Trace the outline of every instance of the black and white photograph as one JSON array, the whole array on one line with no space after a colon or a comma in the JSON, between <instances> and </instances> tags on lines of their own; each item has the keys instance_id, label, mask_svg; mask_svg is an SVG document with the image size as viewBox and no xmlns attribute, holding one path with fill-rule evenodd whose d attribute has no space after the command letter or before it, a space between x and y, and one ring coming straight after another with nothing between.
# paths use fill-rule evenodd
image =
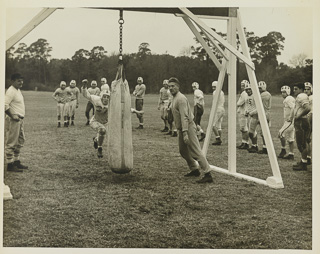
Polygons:
<instances>
[{"instance_id":1,"label":"black and white photograph","mask_svg":"<svg viewBox=\"0 0 320 254\"><path fill-rule=\"evenodd\" d=\"M68 1L1 1L1 71L0 100L4 111L0 111L1 169L1 253L257 253L320 253L319 238L319 186L319 160L317 153L319 134L312 131L319 126L318 112L313 119L313 96L319 94L319 47L320 5L319 1L192 1Z\"/></svg>"}]
</instances>

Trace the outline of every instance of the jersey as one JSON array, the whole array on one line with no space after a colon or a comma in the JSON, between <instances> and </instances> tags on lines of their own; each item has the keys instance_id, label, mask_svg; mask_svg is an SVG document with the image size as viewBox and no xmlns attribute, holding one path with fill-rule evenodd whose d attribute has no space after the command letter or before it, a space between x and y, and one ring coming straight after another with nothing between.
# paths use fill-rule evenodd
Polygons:
<instances>
[{"instance_id":1,"label":"jersey","mask_svg":"<svg viewBox=\"0 0 320 254\"><path fill-rule=\"evenodd\" d=\"M79 88L75 87L71 88L73 87L69 87L65 88L68 89L70 91L71 95L70 99L72 100L70 101L76 100L78 101L79 100L79 96L80 92Z\"/></svg>"},{"instance_id":2,"label":"jersey","mask_svg":"<svg viewBox=\"0 0 320 254\"><path fill-rule=\"evenodd\" d=\"M96 95L99 96L100 94L100 89L97 87L94 88L90 87L86 90L92 95Z\"/></svg>"},{"instance_id":3,"label":"jersey","mask_svg":"<svg viewBox=\"0 0 320 254\"><path fill-rule=\"evenodd\" d=\"M194 106L198 105L203 106L204 106L204 96L203 92L199 89L196 89L194 92Z\"/></svg>"},{"instance_id":4,"label":"jersey","mask_svg":"<svg viewBox=\"0 0 320 254\"><path fill-rule=\"evenodd\" d=\"M89 93L89 89L85 89L87 88L83 89L83 96L86 98L94 105L95 113L92 118L92 119L97 121L102 124L104 124L108 122L108 105L104 105L101 100L101 97L97 95L93 95Z\"/></svg>"},{"instance_id":5,"label":"jersey","mask_svg":"<svg viewBox=\"0 0 320 254\"><path fill-rule=\"evenodd\" d=\"M108 84L104 84L102 85L101 86L101 94L103 91L107 91L105 92L110 93L110 88Z\"/></svg>"},{"instance_id":6,"label":"jersey","mask_svg":"<svg viewBox=\"0 0 320 254\"><path fill-rule=\"evenodd\" d=\"M244 90L240 95L240 96L237 102L237 112L240 114L245 114L247 105L246 104L246 100L248 96L248 95Z\"/></svg>"},{"instance_id":7,"label":"jersey","mask_svg":"<svg viewBox=\"0 0 320 254\"><path fill-rule=\"evenodd\" d=\"M256 106L255 101L252 93L250 96L248 95L245 102L246 104L246 110L249 114L251 117L258 118Z\"/></svg>"},{"instance_id":8,"label":"jersey","mask_svg":"<svg viewBox=\"0 0 320 254\"><path fill-rule=\"evenodd\" d=\"M219 99L217 107L217 112L225 111L224 110L224 105L225 101L224 92L221 90L220 94L218 98ZM213 97L214 97L216 93L216 89L213 93Z\"/></svg>"},{"instance_id":9,"label":"jersey","mask_svg":"<svg viewBox=\"0 0 320 254\"><path fill-rule=\"evenodd\" d=\"M166 89L168 88L162 87L159 92L160 94L159 101L159 105L164 102L168 102L169 100L169 96L168 91L170 90Z\"/></svg>"},{"instance_id":10,"label":"jersey","mask_svg":"<svg viewBox=\"0 0 320 254\"><path fill-rule=\"evenodd\" d=\"M268 119L270 115L271 103L272 96L271 95L268 91L264 91L260 94L263 106L267 119Z\"/></svg>"},{"instance_id":11,"label":"jersey","mask_svg":"<svg viewBox=\"0 0 320 254\"><path fill-rule=\"evenodd\" d=\"M69 91L69 86L68 88L62 89L61 88L57 88L53 95L53 97L55 97L57 99L58 103L66 103L70 101L71 99L72 94L70 90Z\"/></svg>"},{"instance_id":12,"label":"jersey","mask_svg":"<svg viewBox=\"0 0 320 254\"><path fill-rule=\"evenodd\" d=\"M133 93L134 96L136 96L136 99L143 99L145 94L146 88L147 87L143 84L139 85L140 84L136 85L135 89Z\"/></svg>"},{"instance_id":13,"label":"jersey","mask_svg":"<svg viewBox=\"0 0 320 254\"><path fill-rule=\"evenodd\" d=\"M298 113L299 115L303 109L303 107L305 104L309 104L309 97L304 93L300 93L296 98L295 102L294 115L295 117ZM302 118L306 118L307 116L305 115L303 116L302 117Z\"/></svg>"},{"instance_id":14,"label":"jersey","mask_svg":"<svg viewBox=\"0 0 320 254\"><path fill-rule=\"evenodd\" d=\"M291 121L292 119L292 110L294 109L295 105L295 99L291 96L290 95L286 97L283 102L284 108L284 120L287 121Z\"/></svg>"}]
</instances>

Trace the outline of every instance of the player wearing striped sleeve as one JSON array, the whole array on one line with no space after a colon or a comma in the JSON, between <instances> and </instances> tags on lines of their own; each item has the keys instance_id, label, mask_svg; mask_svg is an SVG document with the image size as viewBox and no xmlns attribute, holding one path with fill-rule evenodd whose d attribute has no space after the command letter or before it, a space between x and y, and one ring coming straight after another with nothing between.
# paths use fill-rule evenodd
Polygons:
<instances>
[{"instance_id":1,"label":"player wearing striped sleeve","mask_svg":"<svg viewBox=\"0 0 320 254\"><path fill-rule=\"evenodd\" d=\"M245 90L245 85L250 83L246 80L243 80L241 83L241 93L239 98L237 102L237 108L238 120L242 137L242 141L240 145L236 147L239 149L248 149L249 147L249 132L248 134L249 127L248 120L248 116L245 115L246 109L246 99L248 95L247 94Z\"/></svg>"},{"instance_id":2,"label":"player wearing striped sleeve","mask_svg":"<svg viewBox=\"0 0 320 254\"><path fill-rule=\"evenodd\" d=\"M97 86L97 82L94 80L92 80L91 85L91 87L87 89L90 95L94 95L99 96L100 94L100 90ZM92 110L94 116L95 110L93 104L92 105L91 101L88 101L85 112L85 115L87 119L86 125L89 125L90 123L90 111Z\"/></svg>"},{"instance_id":3,"label":"player wearing striped sleeve","mask_svg":"<svg viewBox=\"0 0 320 254\"><path fill-rule=\"evenodd\" d=\"M307 157L308 153L307 144L307 140L309 136L310 130L310 124L308 120L307 115L310 110L309 98L304 92L304 83L300 82L293 85L294 92L294 96L296 96L295 106L293 114L294 114L294 124L296 137L296 141L298 149L301 155L301 160L297 164L293 165L293 170L297 170L299 171L303 170L307 170Z\"/></svg>"},{"instance_id":4,"label":"player wearing striped sleeve","mask_svg":"<svg viewBox=\"0 0 320 254\"><path fill-rule=\"evenodd\" d=\"M194 121L197 127L197 132L199 137L199 141L203 141L204 140L206 135L205 134L200 124L202 116L204 112L204 97L203 92L199 89L199 85L197 82L193 82L192 85L192 87L194 91Z\"/></svg>"},{"instance_id":5,"label":"player wearing striped sleeve","mask_svg":"<svg viewBox=\"0 0 320 254\"><path fill-rule=\"evenodd\" d=\"M294 149L294 131L293 116L293 112L295 105L295 99L290 95L291 91L290 87L288 86L282 86L281 89L281 93L283 98L284 98L283 102L284 108L284 123L282 127L279 131L278 136L280 139L282 148L280 153L278 156L278 158L293 160L294 158L293 147ZM287 156L286 154L286 142L288 142L289 146L289 152Z\"/></svg>"},{"instance_id":6,"label":"player wearing striped sleeve","mask_svg":"<svg viewBox=\"0 0 320 254\"><path fill-rule=\"evenodd\" d=\"M260 94L264 110L267 121L270 127L270 113L272 97L270 93L266 90L267 88L267 86L265 82L264 81L260 81L258 84L258 87ZM267 150L265 141L263 135L261 127L260 120L258 123L259 129L259 133L262 138L263 144L263 149L257 152L260 154L267 154Z\"/></svg>"},{"instance_id":7,"label":"player wearing striped sleeve","mask_svg":"<svg viewBox=\"0 0 320 254\"><path fill-rule=\"evenodd\" d=\"M79 104L79 99L80 91L78 87L76 87L76 81L74 80L73 79L70 83L70 87L65 88L68 89L70 91L71 95L69 105L69 118L71 118L71 126L74 126L74 122L75 116L76 108L78 108ZM68 118L68 122L69 124L69 120Z\"/></svg>"},{"instance_id":8,"label":"player wearing striped sleeve","mask_svg":"<svg viewBox=\"0 0 320 254\"><path fill-rule=\"evenodd\" d=\"M68 88L67 90L66 87L66 83L65 81L61 81L60 83L60 87L56 89L52 96L57 102L57 111L58 123L58 127L61 127L61 122L60 124L61 118L63 118L64 122L64 127L68 127L69 108L68 108L71 96L72 95Z\"/></svg>"},{"instance_id":9,"label":"player wearing striped sleeve","mask_svg":"<svg viewBox=\"0 0 320 254\"><path fill-rule=\"evenodd\" d=\"M135 109L138 111L143 111L143 105L146 88L145 84L143 84L143 79L142 77L138 77L137 82L139 84L137 84L133 93L133 94L136 98L135 103ZM139 127L138 125L137 129L143 129L144 125L143 119L143 115L137 115L137 117L139 120Z\"/></svg>"},{"instance_id":10,"label":"player wearing striped sleeve","mask_svg":"<svg viewBox=\"0 0 320 254\"><path fill-rule=\"evenodd\" d=\"M169 103L168 84L168 80L164 80L163 82L163 86L160 90L159 93L158 110L160 110L161 116L161 118L164 122L165 127L164 128L161 132L168 132L169 128L168 127L168 115L167 110Z\"/></svg>"},{"instance_id":11,"label":"player wearing striped sleeve","mask_svg":"<svg viewBox=\"0 0 320 254\"><path fill-rule=\"evenodd\" d=\"M313 87L311 83L307 82L304 83L305 87L305 91L304 92L308 95L310 107L310 110L308 114L307 115L308 121L309 119L310 129L310 134L307 140L308 151L307 160L307 164L310 165L312 164L312 123L313 105Z\"/></svg>"},{"instance_id":12,"label":"player wearing striped sleeve","mask_svg":"<svg viewBox=\"0 0 320 254\"><path fill-rule=\"evenodd\" d=\"M216 114L213 121L213 131L216 137L216 141L211 144L213 145L221 145L222 143L221 137L222 133L222 123L225 112L224 104L225 102L224 92L221 90L220 94L218 97L218 102L216 112ZM216 90L218 82L217 81L213 81L215 82L212 82L213 96L214 97L216 93Z\"/></svg>"},{"instance_id":13,"label":"player wearing striped sleeve","mask_svg":"<svg viewBox=\"0 0 320 254\"><path fill-rule=\"evenodd\" d=\"M106 91L104 91L98 95L92 94L90 94L89 89L87 89L88 82L86 79L82 81L82 92L83 96L91 102L95 110L95 114L94 114L89 122L91 128L95 130L97 132L97 136L93 138L94 144L94 148L97 149L97 154L98 158L102 158L103 156L102 151L102 147L104 139L107 133L108 115L108 107L110 94Z\"/></svg>"}]
</instances>

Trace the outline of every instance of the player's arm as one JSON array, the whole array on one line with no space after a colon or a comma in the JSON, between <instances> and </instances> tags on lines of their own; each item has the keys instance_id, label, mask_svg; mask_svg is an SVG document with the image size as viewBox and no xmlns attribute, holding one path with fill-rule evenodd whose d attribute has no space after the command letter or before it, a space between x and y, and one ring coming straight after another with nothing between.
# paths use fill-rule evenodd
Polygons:
<instances>
[{"instance_id":1,"label":"player's arm","mask_svg":"<svg viewBox=\"0 0 320 254\"><path fill-rule=\"evenodd\" d=\"M301 109L298 114L298 111L295 117L295 119L298 119L308 114L309 113L311 108L310 107L309 103L307 102L303 104Z\"/></svg>"},{"instance_id":2,"label":"player's arm","mask_svg":"<svg viewBox=\"0 0 320 254\"><path fill-rule=\"evenodd\" d=\"M237 107L240 107L244 105L245 104L245 100L241 94L237 102Z\"/></svg>"},{"instance_id":3,"label":"player's arm","mask_svg":"<svg viewBox=\"0 0 320 254\"><path fill-rule=\"evenodd\" d=\"M146 89L145 85L144 85L140 87L136 94L136 96L138 96L142 95L145 91Z\"/></svg>"},{"instance_id":4,"label":"player's arm","mask_svg":"<svg viewBox=\"0 0 320 254\"><path fill-rule=\"evenodd\" d=\"M52 95L52 96L54 99L55 100L59 103L60 101L58 90L58 88Z\"/></svg>"},{"instance_id":5,"label":"player's arm","mask_svg":"<svg viewBox=\"0 0 320 254\"><path fill-rule=\"evenodd\" d=\"M178 108L180 115L181 118L182 132L184 132L188 131L189 123L189 119L188 108L187 101L185 100L180 100L178 104Z\"/></svg>"},{"instance_id":6,"label":"player's arm","mask_svg":"<svg viewBox=\"0 0 320 254\"><path fill-rule=\"evenodd\" d=\"M91 94L89 93L87 88L88 84L88 82L86 79L82 81L82 89L81 87L83 97L84 97L90 101L91 103L92 101Z\"/></svg>"}]
</instances>

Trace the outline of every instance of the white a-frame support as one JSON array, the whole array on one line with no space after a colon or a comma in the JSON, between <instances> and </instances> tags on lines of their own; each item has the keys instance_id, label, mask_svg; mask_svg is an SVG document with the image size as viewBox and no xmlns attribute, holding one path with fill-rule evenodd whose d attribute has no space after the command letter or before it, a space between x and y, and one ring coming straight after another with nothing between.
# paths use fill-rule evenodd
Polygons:
<instances>
[{"instance_id":1,"label":"white a-frame support","mask_svg":"<svg viewBox=\"0 0 320 254\"><path fill-rule=\"evenodd\" d=\"M227 174L239 178L254 182L274 188L282 188L284 187L279 167L265 113L260 95L254 70L255 70L254 64L252 63L240 16L238 9L235 17L230 17L224 18L228 21L227 41L220 36L195 15L186 8L179 8L184 14L182 17L214 63L219 71L218 83L211 110L207 129L207 133L202 150L205 155L207 155L209 143L211 137L214 118L216 114L216 110L225 75L228 74L228 164L228 169L225 169L210 165L211 169L218 172ZM236 172L236 121L237 117L236 110L236 64L237 58L244 62L252 89L264 138L266 143L269 158L273 175L269 177L265 180L242 174ZM195 23L207 38L223 56L222 65L218 60L211 49L206 43L197 28L193 23ZM236 37L237 32L239 37L242 51L241 53L237 50ZM225 47L225 52L218 46L216 40Z\"/></svg>"}]
</instances>

